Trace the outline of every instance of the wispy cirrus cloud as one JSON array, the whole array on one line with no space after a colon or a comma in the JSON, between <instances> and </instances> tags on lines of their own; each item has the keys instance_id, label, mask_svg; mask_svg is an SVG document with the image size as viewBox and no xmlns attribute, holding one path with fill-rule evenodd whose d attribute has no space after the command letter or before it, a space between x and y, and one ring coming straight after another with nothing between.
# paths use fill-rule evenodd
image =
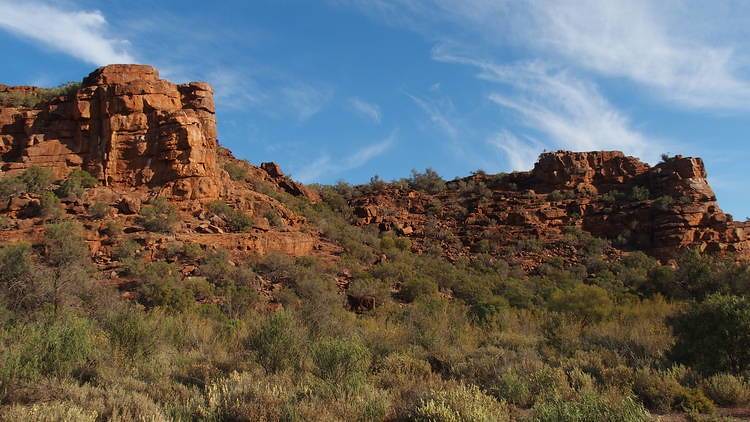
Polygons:
<instances>
[{"instance_id":1,"label":"wispy cirrus cloud","mask_svg":"<svg viewBox=\"0 0 750 422\"><path fill-rule=\"evenodd\" d=\"M367 118L373 122L379 124L381 120L382 115L380 107L376 104L366 101L358 97L351 97L348 102L351 107L353 111Z\"/></svg>"},{"instance_id":2,"label":"wispy cirrus cloud","mask_svg":"<svg viewBox=\"0 0 750 422\"><path fill-rule=\"evenodd\" d=\"M134 63L135 59L130 43L126 40L114 38L109 33L109 25L101 11L68 10L57 7L52 3L29 0L24 1L0 0L0 27L20 37L25 38L94 65L103 65L115 63Z\"/></svg>"},{"instance_id":3,"label":"wispy cirrus cloud","mask_svg":"<svg viewBox=\"0 0 750 422\"><path fill-rule=\"evenodd\" d=\"M345 4L397 26L405 26L436 42L461 40L488 49L499 46L522 47L528 56L570 66L601 76L623 78L642 88L645 94L680 107L702 109L747 111L750 107L750 51L745 44L748 33L745 16L750 10L749 5L734 1L708 3L700 0L521 0L336 0L340 4Z\"/></svg>"},{"instance_id":4,"label":"wispy cirrus cloud","mask_svg":"<svg viewBox=\"0 0 750 422\"><path fill-rule=\"evenodd\" d=\"M457 125L454 120L450 115L454 109L453 103L448 99L436 100L420 97L410 94L406 94L427 116L433 125L446 135L449 139L454 140L458 138L459 134L459 130Z\"/></svg>"},{"instance_id":5,"label":"wispy cirrus cloud","mask_svg":"<svg viewBox=\"0 0 750 422\"><path fill-rule=\"evenodd\" d=\"M537 160L540 153L544 150L545 146L540 142L529 138L521 139L506 129L487 140L488 143L502 152L506 157L508 166L514 171L520 171L529 170Z\"/></svg>"},{"instance_id":6,"label":"wispy cirrus cloud","mask_svg":"<svg viewBox=\"0 0 750 422\"><path fill-rule=\"evenodd\" d=\"M472 66L478 70L477 77L501 85L505 90L496 90L487 96L491 102L516 113L522 118L521 123L529 130L545 135L548 147L578 150L618 149L654 161L658 141L649 140L631 126L629 119L606 99L592 83L579 79L563 69L554 68L543 62L529 62L506 65L498 64L482 58L455 51L445 46L438 46L433 51L433 58L439 61ZM517 137L513 144L518 146Z\"/></svg>"},{"instance_id":7,"label":"wispy cirrus cloud","mask_svg":"<svg viewBox=\"0 0 750 422\"><path fill-rule=\"evenodd\" d=\"M288 107L296 113L297 117L300 121L306 121L322 110L332 98L333 94L330 89L316 87L305 83L298 82L298 83L281 88L280 92L282 100Z\"/></svg>"},{"instance_id":8,"label":"wispy cirrus cloud","mask_svg":"<svg viewBox=\"0 0 750 422\"><path fill-rule=\"evenodd\" d=\"M534 23L526 35L527 41L569 62L605 75L626 78L655 91L658 96L682 106L700 108L748 109L750 105L750 80L742 68L747 65L748 57L743 57L734 46L722 42L710 41L709 34L700 32L668 18L675 15L666 11L682 9L672 1L658 2L643 0L611 1L584 0L540 0L529 2L532 8L531 19ZM695 15L686 17L691 21L706 19L700 15L706 11L693 1Z\"/></svg>"},{"instance_id":9,"label":"wispy cirrus cloud","mask_svg":"<svg viewBox=\"0 0 750 422\"><path fill-rule=\"evenodd\" d=\"M322 178L329 178L334 175L358 168L364 165L375 158L384 154L392 147L396 140L397 136L397 131L395 131L386 138L380 141L365 146L347 156L340 158L332 159L330 155L324 154L308 165L298 170L294 175L295 178L305 183L309 183L318 181Z\"/></svg>"}]
</instances>

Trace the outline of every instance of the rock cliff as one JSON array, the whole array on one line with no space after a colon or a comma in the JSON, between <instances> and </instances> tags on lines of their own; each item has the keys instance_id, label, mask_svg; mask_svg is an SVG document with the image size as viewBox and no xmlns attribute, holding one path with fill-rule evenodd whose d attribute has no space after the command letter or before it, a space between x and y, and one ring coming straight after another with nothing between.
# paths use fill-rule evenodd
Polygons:
<instances>
[{"instance_id":1,"label":"rock cliff","mask_svg":"<svg viewBox=\"0 0 750 422\"><path fill-rule=\"evenodd\" d=\"M34 108L7 107L0 110L0 168L5 172L14 173L34 165L51 168L57 177L63 177L74 168L85 169L109 187L157 187L166 195L181 199L217 198L221 193L222 185L216 159L217 138L212 88L206 83L175 84L159 78L158 70L146 65L110 65L96 70L84 79L79 89L71 95L61 96ZM14 88L29 91L35 88ZM4 87L6 91L15 89Z\"/></svg>"},{"instance_id":2,"label":"rock cliff","mask_svg":"<svg viewBox=\"0 0 750 422\"><path fill-rule=\"evenodd\" d=\"M446 189L432 193L391 185L354 198L351 202L360 225L376 224L384 231L394 231L414 239L418 246L437 241L449 255L462 255L478 249L477 245L484 241L483 249L508 253L506 247L526 238L540 239L550 245L572 228L580 229L599 237L611 239L618 248L626 250L641 250L665 260L674 257L687 247L710 252L728 252L748 256L750 249L746 223L736 223L718 207L715 194L708 183L702 159L678 156L666 159L654 167L616 151L576 152L560 151L541 155L533 170L505 175L476 174L470 177L448 183Z\"/></svg>"}]
</instances>

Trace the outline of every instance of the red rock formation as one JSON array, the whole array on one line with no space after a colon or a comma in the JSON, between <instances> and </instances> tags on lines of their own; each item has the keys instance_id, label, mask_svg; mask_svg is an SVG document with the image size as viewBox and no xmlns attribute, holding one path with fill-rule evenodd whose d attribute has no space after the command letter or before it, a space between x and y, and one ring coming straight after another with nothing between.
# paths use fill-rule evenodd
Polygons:
<instances>
[{"instance_id":1,"label":"red rock formation","mask_svg":"<svg viewBox=\"0 0 750 422\"><path fill-rule=\"evenodd\" d=\"M107 185L118 187L158 187L164 195L185 199L218 198L222 186L215 153L217 145L213 98L210 86L204 83L176 84L160 79L156 69L143 65L111 65L98 69L86 77L76 95L57 98L37 108L4 108L0 110L0 150L3 171L12 172L36 165L51 168L58 177L62 177L76 167L84 168Z\"/></svg>"},{"instance_id":2,"label":"red rock formation","mask_svg":"<svg viewBox=\"0 0 750 422\"><path fill-rule=\"evenodd\" d=\"M354 213L361 225L377 224L381 230L392 231L415 238L418 249L421 242L436 240L429 232L438 230L442 238L454 238L452 242L440 241L448 255L464 254L475 249L480 241L489 241L495 246L508 246L523 238L537 238L550 244L560 238L564 228L571 226L581 228L596 236L612 239L621 248L642 250L660 258L671 258L687 247L712 252L731 252L750 257L750 241L747 234L748 225L733 222L718 206L715 195L709 185L702 159L677 156L653 167L617 151L587 152L560 151L542 154L533 171L514 173L504 177L477 175L448 183L446 191L433 195L390 186L379 192L371 192L353 200ZM437 200L442 210L428 212L430 205Z\"/></svg>"}]
</instances>

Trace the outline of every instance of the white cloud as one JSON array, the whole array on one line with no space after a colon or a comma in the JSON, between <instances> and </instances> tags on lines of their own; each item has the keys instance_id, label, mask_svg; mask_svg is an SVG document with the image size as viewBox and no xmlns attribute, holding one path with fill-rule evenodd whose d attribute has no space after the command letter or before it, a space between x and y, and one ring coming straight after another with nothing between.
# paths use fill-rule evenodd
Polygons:
<instances>
[{"instance_id":1,"label":"white cloud","mask_svg":"<svg viewBox=\"0 0 750 422\"><path fill-rule=\"evenodd\" d=\"M487 141L488 143L502 151L505 155L510 169L514 171L523 171L531 169L540 154L544 149L544 145L537 141L532 139L520 139L512 133L506 130L505 129Z\"/></svg>"},{"instance_id":2,"label":"white cloud","mask_svg":"<svg viewBox=\"0 0 750 422\"><path fill-rule=\"evenodd\" d=\"M696 0L450 0L338 0L394 25L405 26L439 42L459 39L478 48L522 47L530 57L557 61L605 76L623 78L635 82L648 94L681 107L724 110L748 110L750 106L750 50L746 47L748 6L746 2L735 1L709 2Z\"/></svg>"},{"instance_id":3,"label":"white cloud","mask_svg":"<svg viewBox=\"0 0 750 422\"><path fill-rule=\"evenodd\" d=\"M349 103L354 111L360 114L374 122L379 124L381 121L381 112L380 107L376 104L371 103L361 99L361 98L354 97L349 99Z\"/></svg>"},{"instance_id":4,"label":"white cloud","mask_svg":"<svg viewBox=\"0 0 750 422\"><path fill-rule=\"evenodd\" d=\"M409 94L407 94L424 112L435 126L447 135L451 140L455 140L459 136L459 131L456 125L449 116L449 112L454 108L452 103L448 100L439 101L422 98Z\"/></svg>"},{"instance_id":5,"label":"white cloud","mask_svg":"<svg viewBox=\"0 0 750 422\"><path fill-rule=\"evenodd\" d=\"M63 10L43 2L26 0L22 1L10 0L0 0L0 27L19 36L30 39L53 49L72 56L83 61L97 65L103 65L117 63L135 63L134 56L128 51L130 47L127 41L108 37L108 22L100 11L83 11Z\"/></svg>"},{"instance_id":6,"label":"white cloud","mask_svg":"<svg viewBox=\"0 0 750 422\"><path fill-rule=\"evenodd\" d=\"M300 121L305 121L321 111L330 100L332 96L332 91L325 89L320 89L309 85L298 83L298 84L282 88L280 92L281 98L289 108L295 112Z\"/></svg>"},{"instance_id":7,"label":"white cloud","mask_svg":"<svg viewBox=\"0 0 750 422\"><path fill-rule=\"evenodd\" d=\"M750 106L750 81L742 75L740 67L748 58L738 57L733 47L708 41L707 34L696 33L676 21L668 20L680 7L672 2L662 3L644 0L601 1L597 0L538 0L531 2L534 23L526 34L528 42L588 69L607 75L627 78L656 91L662 97L688 107L746 109ZM686 17L691 20L701 21L701 8L695 7L696 15ZM721 30L715 26L712 30Z\"/></svg>"},{"instance_id":8,"label":"white cloud","mask_svg":"<svg viewBox=\"0 0 750 422\"><path fill-rule=\"evenodd\" d=\"M361 167L373 159L385 153L393 145L398 133L394 131L390 136L378 142L366 146L356 151L352 154L335 161L327 154L320 157L310 164L295 173L295 178L305 183L310 183L318 180L322 177L338 174Z\"/></svg>"},{"instance_id":9,"label":"white cloud","mask_svg":"<svg viewBox=\"0 0 750 422\"><path fill-rule=\"evenodd\" d=\"M259 106L264 102L268 100L269 95L263 91L253 77L233 69L224 67L209 72L206 79L213 87L218 107L235 108L243 108L249 106Z\"/></svg>"},{"instance_id":10,"label":"white cloud","mask_svg":"<svg viewBox=\"0 0 750 422\"><path fill-rule=\"evenodd\" d=\"M512 110L522 117L522 124L529 129L543 133L551 143L550 147L577 150L594 150L613 149L640 156L652 162L656 157L658 143L653 140L648 140L631 126L628 118L607 101L593 84L580 80L563 70L553 69L541 62L534 62L511 65L498 65L487 60L456 53L443 46L435 49L432 54L435 60L473 66L479 70L478 77L508 87L510 92L494 92L488 96L491 101L505 108Z\"/></svg>"}]
</instances>

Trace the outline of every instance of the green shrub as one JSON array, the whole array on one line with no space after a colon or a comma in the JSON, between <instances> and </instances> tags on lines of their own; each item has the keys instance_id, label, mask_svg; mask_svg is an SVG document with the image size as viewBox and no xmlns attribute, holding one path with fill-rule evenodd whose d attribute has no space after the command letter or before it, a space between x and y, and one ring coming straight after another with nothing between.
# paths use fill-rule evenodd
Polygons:
<instances>
[{"instance_id":1,"label":"green shrub","mask_svg":"<svg viewBox=\"0 0 750 422\"><path fill-rule=\"evenodd\" d=\"M365 377L371 361L370 351L358 341L334 338L319 341L312 346L311 354L316 375L327 382L335 389L348 392L356 390L366 381Z\"/></svg>"},{"instance_id":2,"label":"green shrub","mask_svg":"<svg viewBox=\"0 0 750 422\"><path fill-rule=\"evenodd\" d=\"M97 179L89 173L81 169L77 169L72 171L60 185L56 192L57 195L64 198L66 197L79 198L83 195L86 189L94 187L98 184L98 179Z\"/></svg>"},{"instance_id":3,"label":"green shrub","mask_svg":"<svg viewBox=\"0 0 750 422\"><path fill-rule=\"evenodd\" d=\"M52 182L53 178L52 172L49 169L37 166L31 166L19 175L19 179L23 182L26 187L26 191L32 193L40 193L48 189Z\"/></svg>"},{"instance_id":4,"label":"green shrub","mask_svg":"<svg viewBox=\"0 0 750 422\"><path fill-rule=\"evenodd\" d=\"M492 397L485 394L476 386L463 384L444 390L434 390L420 400L412 415L412 419L416 421L435 422L461 422L465 421L480 422L499 422L511 420L507 405L503 402L499 402Z\"/></svg>"},{"instance_id":5,"label":"green shrub","mask_svg":"<svg viewBox=\"0 0 750 422\"><path fill-rule=\"evenodd\" d=\"M254 224L252 218L243 212L235 209L222 201L214 201L208 205L209 210L224 220L229 231L236 232L242 232L251 228Z\"/></svg>"},{"instance_id":6,"label":"green shrub","mask_svg":"<svg viewBox=\"0 0 750 422\"><path fill-rule=\"evenodd\" d=\"M0 93L0 105L7 107L33 107L49 101L57 97L74 95L79 89L81 84L77 82L68 82L52 88L38 88L37 90L28 92L13 91Z\"/></svg>"},{"instance_id":7,"label":"green shrub","mask_svg":"<svg viewBox=\"0 0 750 422\"><path fill-rule=\"evenodd\" d=\"M650 198L650 194L649 190L645 187L635 186L630 193L629 198L634 201L645 201Z\"/></svg>"},{"instance_id":8,"label":"green shrub","mask_svg":"<svg viewBox=\"0 0 750 422\"><path fill-rule=\"evenodd\" d=\"M303 363L302 361L305 355L305 334L303 329L289 312L283 311L268 316L253 335L249 338L248 346L256 352L258 360L267 371L275 372L287 369L299 369Z\"/></svg>"},{"instance_id":9,"label":"green shrub","mask_svg":"<svg viewBox=\"0 0 750 422\"><path fill-rule=\"evenodd\" d=\"M193 295L180 283L179 272L175 266L162 261L153 261L145 264L136 274L140 281L138 289L140 302L146 306L151 307L159 306L176 311L183 311L194 306L195 302Z\"/></svg>"},{"instance_id":10,"label":"green shrub","mask_svg":"<svg viewBox=\"0 0 750 422\"><path fill-rule=\"evenodd\" d=\"M233 181L245 181L247 178L247 168L241 164L229 161L223 164L223 168L229 175Z\"/></svg>"},{"instance_id":11,"label":"green shrub","mask_svg":"<svg viewBox=\"0 0 750 422\"><path fill-rule=\"evenodd\" d=\"M122 234L123 229L122 225L116 220L108 220L104 225L102 229L102 233L108 235L106 236L114 237Z\"/></svg>"},{"instance_id":12,"label":"green shrub","mask_svg":"<svg viewBox=\"0 0 750 422\"><path fill-rule=\"evenodd\" d=\"M423 173L412 169L411 176L408 180L408 184L412 189L422 191L433 194L441 192L445 189L445 182L436 171L428 167Z\"/></svg>"},{"instance_id":13,"label":"green shrub","mask_svg":"<svg viewBox=\"0 0 750 422\"><path fill-rule=\"evenodd\" d=\"M408 302L414 302L418 297L430 296L436 294L438 290L437 284L432 280L426 277L416 275L412 278L403 283L399 292L399 296L404 300Z\"/></svg>"},{"instance_id":14,"label":"green shrub","mask_svg":"<svg viewBox=\"0 0 750 422\"><path fill-rule=\"evenodd\" d=\"M740 378L730 374L717 374L703 381L701 385L702 389L710 399L719 405L724 406L733 406L744 405L750 402L750 385Z\"/></svg>"},{"instance_id":15,"label":"green shrub","mask_svg":"<svg viewBox=\"0 0 750 422\"><path fill-rule=\"evenodd\" d=\"M95 219L101 219L107 216L110 209L110 206L106 203L98 201L89 207L88 211L90 216Z\"/></svg>"},{"instance_id":16,"label":"green shrub","mask_svg":"<svg viewBox=\"0 0 750 422\"><path fill-rule=\"evenodd\" d=\"M54 193L48 191L41 194L40 199L39 214L43 219L50 220L58 220L62 218L63 212L60 200Z\"/></svg>"},{"instance_id":17,"label":"green shrub","mask_svg":"<svg viewBox=\"0 0 750 422\"><path fill-rule=\"evenodd\" d=\"M126 358L136 361L140 359L148 358L155 352L158 340L157 332L158 328L153 318L149 317L146 313L134 306L126 306L111 313L106 316L103 326L109 339L111 345L117 350L122 352Z\"/></svg>"},{"instance_id":18,"label":"green shrub","mask_svg":"<svg viewBox=\"0 0 750 422\"><path fill-rule=\"evenodd\" d=\"M585 394L580 399L569 401L557 398L535 405L532 421L537 422L597 422L601 421L614 422L644 422L652 420L648 412L633 399L628 397L620 400L608 399L596 394Z\"/></svg>"},{"instance_id":19,"label":"green shrub","mask_svg":"<svg viewBox=\"0 0 750 422\"><path fill-rule=\"evenodd\" d=\"M674 202L675 202L673 197L668 195L666 195L658 198L653 202L653 206L658 209L662 211L668 211L671 207Z\"/></svg>"},{"instance_id":20,"label":"green shrub","mask_svg":"<svg viewBox=\"0 0 750 422\"><path fill-rule=\"evenodd\" d=\"M692 366L707 374L726 372L737 374L750 370L750 350L747 346L750 342L750 298L716 294L710 296L701 303L690 306L686 311L672 318L670 322L677 340L671 353L675 360Z\"/></svg>"},{"instance_id":21,"label":"green shrub","mask_svg":"<svg viewBox=\"0 0 750 422\"><path fill-rule=\"evenodd\" d=\"M0 366L0 378L7 380L16 379L35 379L41 376L68 376L76 369L85 364L94 351L91 326L87 320L72 316L67 316L58 321L22 324L14 327L9 336L12 340L12 344L4 354L4 358Z\"/></svg>"},{"instance_id":22,"label":"green shrub","mask_svg":"<svg viewBox=\"0 0 750 422\"><path fill-rule=\"evenodd\" d=\"M38 284L35 279L38 274L35 263L32 258L31 244L20 242L7 244L0 249L0 302L12 310L32 307L39 298Z\"/></svg>"},{"instance_id":23,"label":"green shrub","mask_svg":"<svg viewBox=\"0 0 750 422\"><path fill-rule=\"evenodd\" d=\"M63 222L59 223L45 225L44 247L45 249L45 260L51 266L60 268L87 261L89 257L89 249L82 235L81 228L78 224L71 222Z\"/></svg>"},{"instance_id":24,"label":"green shrub","mask_svg":"<svg viewBox=\"0 0 750 422\"><path fill-rule=\"evenodd\" d=\"M613 304L607 291L601 287L583 284L579 284L568 290L556 290L551 296L549 303L550 309L557 311L571 314L579 318L586 323L594 323L602 320L608 316L611 312Z\"/></svg>"},{"instance_id":25,"label":"green shrub","mask_svg":"<svg viewBox=\"0 0 750 422\"><path fill-rule=\"evenodd\" d=\"M682 386L674 374L647 370L641 370L636 374L633 391L649 409L661 414L665 414L674 411L709 413L714 409L713 403L699 390Z\"/></svg>"},{"instance_id":26,"label":"green shrub","mask_svg":"<svg viewBox=\"0 0 750 422\"><path fill-rule=\"evenodd\" d=\"M161 198L156 198L147 205L143 206L141 212L140 220L145 229L149 231L166 233L172 231L179 220L179 215L175 207L165 199Z\"/></svg>"},{"instance_id":27,"label":"green shrub","mask_svg":"<svg viewBox=\"0 0 750 422\"><path fill-rule=\"evenodd\" d=\"M5 176L0 179L0 198L5 200L13 196L17 195L26 191L26 185L21 181L19 177L15 176Z\"/></svg>"},{"instance_id":28,"label":"green shrub","mask_svg":"<svg viewBox=\"0 0 750 422\"><path fill-rule=\"evenodd\" d=\"M268 220L269 224L273 227L283 227L284 225L284 220L275 212L270 210L265 213L264 212L264 217Z\"/></svg>"}]
</instances>

